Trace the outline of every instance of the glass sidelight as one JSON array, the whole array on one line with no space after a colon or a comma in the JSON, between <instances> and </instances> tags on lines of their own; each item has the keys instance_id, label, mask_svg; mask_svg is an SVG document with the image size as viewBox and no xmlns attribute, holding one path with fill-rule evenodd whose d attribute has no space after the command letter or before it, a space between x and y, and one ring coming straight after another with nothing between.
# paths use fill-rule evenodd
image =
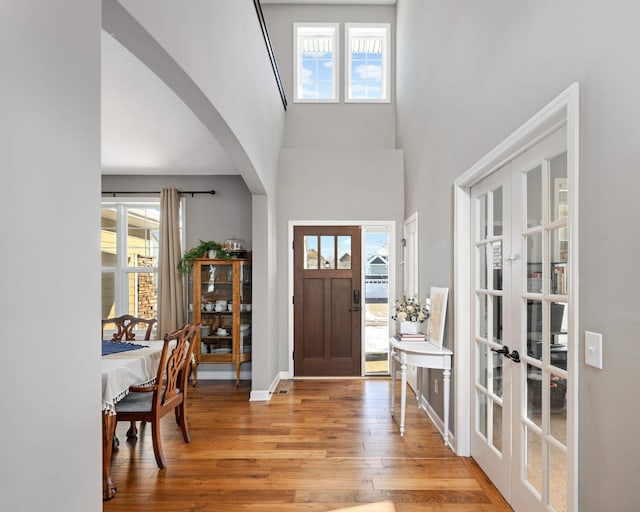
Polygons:
<instances>
[{"instance_id":1,"label":"glass sidelight","mask_svg":"<svg viewBox=\"0 0 640 512\"><path fill-rule=\"evenodd\" d=\"M390 313L389 308L389 253L390 231L388 225L368 225L364 227L363 240L365 267L365 285L362 296L362 308L364 312L364 331L365 375L385 375L389 373L389 361L388 346Z\"/></svg>"}]
</instances>

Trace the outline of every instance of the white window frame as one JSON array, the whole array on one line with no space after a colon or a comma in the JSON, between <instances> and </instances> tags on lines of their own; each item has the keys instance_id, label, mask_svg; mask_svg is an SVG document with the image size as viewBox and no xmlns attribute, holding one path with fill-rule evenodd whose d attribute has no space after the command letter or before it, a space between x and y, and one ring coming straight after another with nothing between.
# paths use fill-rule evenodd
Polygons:
<instances>
[{"instance_id":1,"label":"white window frame","mask_svg":"<svg viewBox=\"0 0 640 512\"><path fill-rule=\"evenodd\" d=\"M345 103L390 103L390 49L391 27L390 23L345 23L345 74L346 78L345 89ZM383 30L382 65L382 98L354 98L352 92L352 61L351 42L354 37L364 34L368 31L372 32L372 36L379 37L381 30Z\"/></svg>"},{"instance_id":2,"label":"white window frame","mask_svg":"<svg viewBox=\"0 0 640 512\"><path fill-rule=\"evenodd\" d=\"M127 251L122 249L127 247L127 230L121 228L127 225L126 213L128 208L135 207L145 208L150 207L160 207L160 199L143 199L111 200L101 202L101 208L116 208L116 222L117 228L116 237L117 251L116 266L101 266L101 274L112 273L114 277L114 294L115 308L114 312L115 316L120 316L125 314L129 314L128 278L129 274L146 273L155 273L157 278L159 270L157 264L152 267L132 267L127 265ZM158 302L158 298L156 294L155 300L156 306ZM181 207L183 206L181 199Z\"/></svg>"},{"instance_id":3,"label":"white window frame","mask_svg":"<svg viewBox=\"0 0 640 512\"><path fill-rule=\"evenodd\" d=\"M294 71L294 102L299 103L337 103L340 101L339 88L340 78L339 74L340 66L339 60L340 48L340 44L339 23L294 23L293 37L294 57L293 69ZM332 38L333 49L332 56L333 84L332 82L332 98L306 98L302 97L303 85L302 60L302 45L300 44L302 37L311 35L313 29L318 29L318 33L333 31Z\"/></svg>"}]
</instances>

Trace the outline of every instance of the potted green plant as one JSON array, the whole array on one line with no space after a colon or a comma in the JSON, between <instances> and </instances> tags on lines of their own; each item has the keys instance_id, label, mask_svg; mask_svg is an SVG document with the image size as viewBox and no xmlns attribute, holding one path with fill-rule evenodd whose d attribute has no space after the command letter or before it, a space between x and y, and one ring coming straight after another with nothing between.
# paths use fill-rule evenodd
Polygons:
<instances>
[{"instance_id":1,"label":"potted green plant","mask_svg":"<svg viewBox=\"0 0 640 512\"><path fill-rule=\"evenodd\" d=\"M177 267L180 273L187 275L193 264L193 260L206 257L210 251L215 251L215 257L227 259L228 255L222 250L221 245L214 241L206 241L200 240L200 243L196 246L190 249L184 253Z\"/></svg>"}]
</instances>

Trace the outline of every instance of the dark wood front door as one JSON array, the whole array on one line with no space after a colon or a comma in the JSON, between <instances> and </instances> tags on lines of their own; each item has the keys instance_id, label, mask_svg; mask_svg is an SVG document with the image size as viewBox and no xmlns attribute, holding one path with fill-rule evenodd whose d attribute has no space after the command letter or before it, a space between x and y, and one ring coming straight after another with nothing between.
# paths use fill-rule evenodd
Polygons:
<instances>
[{"instance_id":1,"label":"dark wood front door","mask_svg":"<svg viewBox=\"0 0 640 512\"><path fill-rule=\"evenodd\" d=\"M294 231L294 370L296 376L359 376L361 372L361 228L357 226L295 226Z\"/></svg>"}]
</instances>

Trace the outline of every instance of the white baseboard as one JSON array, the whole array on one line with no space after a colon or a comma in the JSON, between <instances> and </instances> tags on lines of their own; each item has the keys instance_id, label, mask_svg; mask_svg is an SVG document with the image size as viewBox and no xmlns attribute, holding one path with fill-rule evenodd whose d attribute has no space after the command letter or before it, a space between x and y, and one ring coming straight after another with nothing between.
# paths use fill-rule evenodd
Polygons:
<instances>
[{"instance_id":1,"label":"white baseboard","mask_svg":"<svg viewBox=\"0 0 640 512\"><path fill-rule=\"evenodd\" d=\"M259 390L253 391L253 389L250 393L250 396L249 401L253 402L256 401L270 401L271 399L272 393L269 391Z\"/></svg>"},{"instance_id":2,"label":"white baseboard","mask_svg":"<svg viewBox=\"0 0 640 512\"><path fill-rule=\"evenodd\" d=\"M272 396L275 392L280 381L287 378L287 372L279 372L274 379L270 385L268 390L252 390L250 394L250 401L270 401Z\"/></svg>"},{"instance_id":3,"label":"white baseboard","mask_svg":"<svg viewBox=\"0 0 640 512\"><path fill-rule=\"evenodd\" d=\"M431 421L442 436L444 435L444 423L433 408L424 395L422 395L420 401L419 406L424 410L426 415ZM449 429L448 445L455 453L455 440L452 432Z\"/></svg>"}]
</instances>

